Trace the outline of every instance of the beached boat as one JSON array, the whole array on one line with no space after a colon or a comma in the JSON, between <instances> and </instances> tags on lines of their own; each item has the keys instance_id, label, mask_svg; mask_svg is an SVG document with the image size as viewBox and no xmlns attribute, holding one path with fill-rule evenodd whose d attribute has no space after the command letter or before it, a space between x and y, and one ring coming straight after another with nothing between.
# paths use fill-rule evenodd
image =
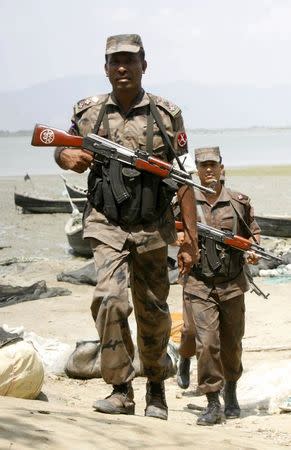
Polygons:
<instances>
[{"instance_id":1,"label":"beached boat","mask_svg":"<svg viewBox=\"0 0 291 450\"><path fill-rule=\"evenodd\" d=\"M260 216L256 216L256 219L261 229L261 234L266 236L281 237L291 237L291 217L285 216L281 216L277 215L267 216L262 215ZM74 186L70 185L64 180L67 190L70 196L73 197L73 196L81 198L86 196L86 190L74 185Z\"/></svg>"},{"instance_id":2,"label":"beached boat","mask_svg":"<svg viewBox=\"0 0 291 450\"><path fill-rule=\"evenodd\" d=\"M87 190L78 186L70 184L69 184L65 178L63 178L65 185L66 188L68 193L71 198L86 198L87 194Z\"/></svg>"},{"instance_id":3,"label":"beached boat","mask_svg":"<svg viewBox=\"0 0 291 450\"><path fill-rule=\"evenodd\" d=\"M256 220L261 228L261 234L266 236L281 237L286 237L291 238L291 216L282 216L276 215L270 216L266 216L260 215L262 216L255 216Z\"/></svg>"},{"instance_id":4,"label":"beached boat","mask_svg":"<svg viewBox=\"0 0 291 450\"><path fill-rule=\"evenodd\" d=\"M77 255L81 255L87 257L93 257L92 252L89 241L88 239L83 239L82 236L83 229L82 224L82 215L76 208L71 215L65 226L65 233L67 237L68 241L73 253Z\"/></svg>"},{"instance_id":5,"label":"beached boat","mask_svg":"<svg viewBox=\"0 0 291 450\"><path fill-rule=\"evenodd\" d=\"M80 210L78 211L83 211L86 203L86 198L72 198L70 202L70 198L61 198L57 199L45 198L34 196L24 193L25 194L14 192L14 199L15 205L22 208L22 213L71 213L72 209L71 202Z\"/></svg>"}]
</instances>

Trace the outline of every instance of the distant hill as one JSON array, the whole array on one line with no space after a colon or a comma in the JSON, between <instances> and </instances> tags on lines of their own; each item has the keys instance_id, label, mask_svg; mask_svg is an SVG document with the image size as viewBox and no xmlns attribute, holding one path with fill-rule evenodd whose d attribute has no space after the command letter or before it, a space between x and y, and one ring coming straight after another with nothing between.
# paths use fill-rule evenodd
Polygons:
<instances>
[{"instance_id":1,"label":"distant hill","mask_svg":"<svg viewBox=\"0 0 291 450\"><path fill-rule=\"evenodd\" d=\"M144 88L150 92L166 97L176 103L182 108L186 126L188 128L236 128L258 126L291 127L291 86L275 86L267 88L259 88L251 86L219 86L215 87L195 84L190 82L177 82L146 86ZM0 92L0 129L12 131L32 129L36 122L43 123L58 127L67 129L69 125L73 104L84 97L110 91L110 86L106 78L102 75L85 75L58 79L35 85L22 90L5 92Z\"/></svg>"}]
</instances>

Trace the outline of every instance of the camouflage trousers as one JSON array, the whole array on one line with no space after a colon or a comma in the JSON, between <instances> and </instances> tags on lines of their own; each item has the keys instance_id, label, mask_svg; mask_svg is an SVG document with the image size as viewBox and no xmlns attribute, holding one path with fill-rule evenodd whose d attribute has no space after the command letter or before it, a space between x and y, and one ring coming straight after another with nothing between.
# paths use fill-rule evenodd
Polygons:
<instances>
[{"instance_id":1,"label":"camouflage trousers","mask_svg":"<svg viewBox=\"0 0 291 450\"><path fill-rule=\"evenodd\" d=\"M179 352L181 356L188 358L196 354L197 360L198 384L198 389L201 394L219 391L222 387L225 381L236 381L240 378L243 369L241 360L242 356L242 339L244 334L245 322L245 315L244 294L225 301L220 301L218 296L213 290L208 299L204 300L192 294L184 292L183 297L183 303L184 325L182 332L181 341Z\"/></svg>"},{"instance_id":2,"label":"camouflage trousers","mask_svg":"<svg viewBox=\"0 0 291 450\"><path fill-rule=\"evenodd\" d=\"M153 381L161 381L172 374L172 363L167 351L171 327L171 318L167 303L167 298L169 291L169 285L167 263L167 247L162 248L138 254L135 243L128 239L123 249L119 251L95 239L91 240L97 274L97 282L93 297L91 309L101 343L101 374L104 381L110 384L119 384L127 382L133 379L135 375L133 362L134 354L134 347L128 322L128 318L133 310L129 302L128 285L130 280L132 299L137 326L137 345L144 375Z\"/></svg>"}]
</instances>

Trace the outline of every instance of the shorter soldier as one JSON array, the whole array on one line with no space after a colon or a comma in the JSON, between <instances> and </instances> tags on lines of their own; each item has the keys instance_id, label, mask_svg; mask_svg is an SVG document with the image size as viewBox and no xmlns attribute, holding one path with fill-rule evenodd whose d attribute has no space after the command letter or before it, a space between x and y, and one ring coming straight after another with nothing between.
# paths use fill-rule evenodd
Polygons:
<instances>
[{"instance_id":1,"label":"shorter soldier","mask_svg":"<svg viewBox=\"0 0 291 450\"><path fill-rule=\"evenodd\" d=\"M192 269L188 277L184 279L183 294L183 308L184 322L180 350L180 363L178 371L178 384L185 389L189 384L189 376L190 358L196 354L198 375L198 391L207 396L208 404L207 409L197 420L197 425L212 425L220 422L223 417L219 397L220 390L224 387L225 418L235 418L240 416L240 409L236 396L236 384L242 373L242 340L244 333L245 310L244 293L249 287L243 269L245 262L244 254L240 251L206 238L199 238L200 260ZM215 189L215 194L196 193L198 221L221 230L228 231L258 242L260 230L254 218L254 213L247 196L225 188L221 182L221 173L224 167L221 163L219 146L212 148L200 148L195 150L195 160L201 185ZM247 257L247 263L257 263L258 257L250 252Z\"/></svg>"}]
</instances>

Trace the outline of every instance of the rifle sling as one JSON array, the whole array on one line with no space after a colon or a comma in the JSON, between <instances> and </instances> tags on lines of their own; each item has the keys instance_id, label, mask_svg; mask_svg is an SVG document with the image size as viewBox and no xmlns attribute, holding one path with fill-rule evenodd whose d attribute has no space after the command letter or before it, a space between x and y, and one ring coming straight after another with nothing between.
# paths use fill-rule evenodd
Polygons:
<instances>
[{"instance_id":1,"label":"rifle sling","mask_svg":"<svg viewBox=\"0 0 291 450\"><path fill-rule=\"evenodd\" d=\"M103 120L107 105L108 97L109 99L109 93L102 104L102 105L100 109L99 114L96 121L93 131L94 134L98 134L98 133L101 123ZM109 126L108 127L108 137L109 139L110 131ZM106 128L105 124L105 122L104 124L104 128ZM107 120L108 122L108 118L107 116ZM110 124L106 124L107 125L108 125Z\"/></svg>"},{"instance_id":2,"label":"rifle sling","mask_svg":"<svg viewBox=\"0 0 291 450\"><path fill-rule=\"evenodd\" d=\"M154 102L149 94L148 94L151 112L162 134L162 135L168 146L173 158L176 159L177 162L181 170L186 171L183 164L182 163L178 157L175 151L162 120L161 116Z\"/></svg>"}]
</instances>

